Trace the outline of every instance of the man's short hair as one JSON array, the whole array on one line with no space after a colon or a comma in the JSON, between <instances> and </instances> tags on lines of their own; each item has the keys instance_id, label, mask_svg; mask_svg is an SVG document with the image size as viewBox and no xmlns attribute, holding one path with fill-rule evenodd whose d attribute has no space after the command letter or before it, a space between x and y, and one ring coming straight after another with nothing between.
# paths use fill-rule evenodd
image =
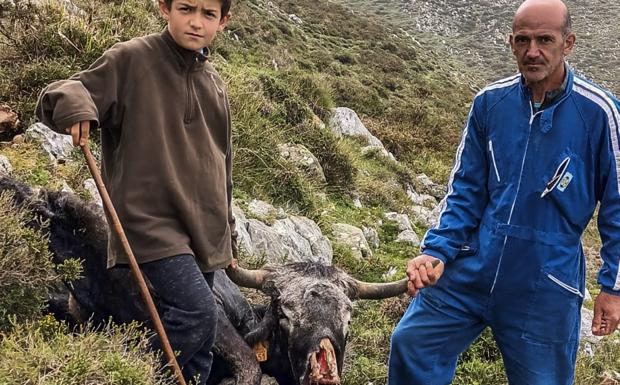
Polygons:
<instances>
[{"instance_id":1,"label":"man's short hair","mask_svg":"<svg viewBox=\"0 0 620 385\"><path fill-rule=\"evenodd\" d=\"M221 4L221 17L223 17L229 13L232 1L233 0L220 0ZM164 0L166 5L170 10L172 5L173 0Z\"/></svg>"},{"instance_id":2,"label":"man's short hair","mask_svg":"<svg viewBox=\"0 0 620 385\"><path fill-rule=\"evenodd\" d=\"M565 37L566 36L572 32L572 20L570 12L567 7L564 22L562 28L562 33Z\"/></svg>"}]
</instances>

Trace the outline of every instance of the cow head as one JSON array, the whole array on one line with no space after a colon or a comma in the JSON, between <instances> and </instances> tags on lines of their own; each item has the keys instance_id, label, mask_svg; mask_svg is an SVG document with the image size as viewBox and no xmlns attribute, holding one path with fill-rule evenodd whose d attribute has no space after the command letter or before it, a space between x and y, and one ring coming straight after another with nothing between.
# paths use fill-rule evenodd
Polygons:
<instances>
[{"instance_id":1,"label":"cow head","mask_svg":"<svg viewBox=\"0 0 620 385\"><path fill-rule=\"evenodd\" d=\"M270 308L260 325L246 336L246 340L251 345L260 340L273 340L280 345L280 352L287 358L286 362L296 385L326 384L340 384L346 341L352 310L352 301L356 299L381 299L398 295L406 291L406 280L385 284L374 284L358 281L336 267L312 263L293 263L282 266L251 271L234 266L228 267L227 272L232 281L241 286L259 289L271 297Z\"/></svg>"}]
</instances>

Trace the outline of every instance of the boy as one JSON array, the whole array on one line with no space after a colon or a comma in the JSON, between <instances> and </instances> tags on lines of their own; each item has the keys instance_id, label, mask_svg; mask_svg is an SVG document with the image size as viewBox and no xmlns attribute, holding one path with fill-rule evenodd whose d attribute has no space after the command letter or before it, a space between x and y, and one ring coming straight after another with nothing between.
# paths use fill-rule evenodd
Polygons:
<instances>
[{"instance_id":1,"label":"boy","mask_svg":"<svg viewBox=\"0 0 620 385\"><path fill-rule=\"evenodd\" d=\"M178 361L187 380L198 377L197 384L205 384L213 360L210 350L214 342L217 312L212 290L213 271L230 265L235 234L231 207L232 165L230 113L224 84L206 58L207 47L228 22L231 0L159 0L158 5L168 27L162 32L117 44L107 51L88 69L68 79L51 84L42 92L36 111L39 119L57 131L71 133L75 145L87 144L90 124L101 126L102 174L112 200L141 269L151 283L159 299L162 320L173 349L179 352ZM111 231L108 246L108 267L128 263L118 237ZM159 339L154 337L153 346L160 349Z\"/></svg>"}]
</instances>

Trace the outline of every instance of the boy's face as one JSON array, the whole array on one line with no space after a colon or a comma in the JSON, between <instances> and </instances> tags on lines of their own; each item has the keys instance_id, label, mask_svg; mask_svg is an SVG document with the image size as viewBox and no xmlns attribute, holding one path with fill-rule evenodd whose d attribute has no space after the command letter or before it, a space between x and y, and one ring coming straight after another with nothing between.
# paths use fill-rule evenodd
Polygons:
<instances>
[{"instance_id":1,"label":"boy's face","mask_svg":"<svg viewBox=\"0 0 620 385\"><path fill-rule=\"evenodd\" d=\"M208 46L213 40L217 32L222 31L229 19L230 15L221 15L221 0L173 0L169 10L163 0L159 0L159 6L163 16L168 24L168 29L177 44L186 49L196 51Z\"/></svg>"}]
</instances>

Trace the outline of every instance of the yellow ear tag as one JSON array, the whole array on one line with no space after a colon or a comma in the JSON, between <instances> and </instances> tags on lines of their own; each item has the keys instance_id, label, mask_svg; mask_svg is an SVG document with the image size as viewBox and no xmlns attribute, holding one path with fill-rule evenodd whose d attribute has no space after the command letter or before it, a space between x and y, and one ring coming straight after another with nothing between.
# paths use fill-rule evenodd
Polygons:
<instances>
[{"instance_id":1,"label":"yellow ear tag","mask_svg":"<svg viewBox=\"0 0 620 385\"><path fill-rule=\"evenodd\" d=\"M256 344L253 348L254 354L255 352L256 357L259 362L263 362L267 361L267 351L268 345L267 341L261 341Z\"/></svg>"}]
</instances>

